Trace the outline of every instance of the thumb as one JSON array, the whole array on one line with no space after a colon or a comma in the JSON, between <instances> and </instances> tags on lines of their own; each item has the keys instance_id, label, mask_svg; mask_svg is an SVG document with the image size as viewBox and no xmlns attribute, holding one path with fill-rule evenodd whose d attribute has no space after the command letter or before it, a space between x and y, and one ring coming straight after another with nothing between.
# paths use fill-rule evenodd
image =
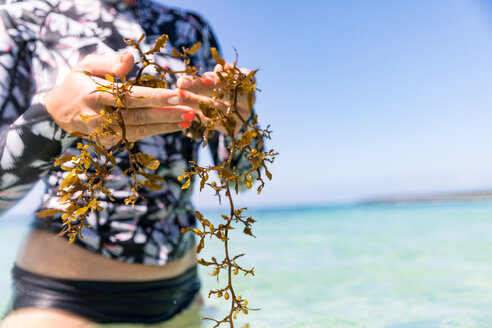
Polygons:
<instances>
[{"instance_id":1,"label":"thumb","mask_svg":"<svg viewBox=\"0 0 492 328\"><path fill-rule=\"evenodd\" d=\"M106 74L110 74L112 73L119 77L120 76L129 73L132 69L134 65L134 58L132 54L128 52L124 52L123 54L119 55L101 55L91 54L86 56L82 60L77 66L78 69L84 70L90 72L92 75L102 77Z\"/></svg>"}]
</instances>

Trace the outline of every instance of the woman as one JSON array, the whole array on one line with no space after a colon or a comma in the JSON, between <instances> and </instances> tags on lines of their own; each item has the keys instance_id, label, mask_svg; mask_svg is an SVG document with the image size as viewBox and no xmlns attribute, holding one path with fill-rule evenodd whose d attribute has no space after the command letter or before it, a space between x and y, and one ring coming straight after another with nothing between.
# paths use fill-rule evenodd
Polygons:
<instances>
[{"instance_id":1,"label":"woman","mask_svg":"<svg viewBox=\"0 0 492 328\"><path fill-rule=\"evenodd\" d=\"M80 141L69 134L75 131L90 133L97 127L97 118L87 123L80 119L80 114L98 113L103 106L114 100L94 92L96 85L83 71L89 71L97 80L108 73L133 75L136 52L125 44L124 39L138 39L142 33L147 34L142 49L150 49L155 39L164 33L170 36L164 52L154 58L158 63L173 70L183 69L183 63L170 55L172 48L189 47L200 40L202 46L192 59L192 64L203 69L203 77L195 80L186 76L169 76L169 83L177 82L178 90L136 87L126 102L130 109L125 115L128 139L139 140L134 150L151 154L162 162L156 173L165 178L161 191L142 191L143 196L134 207L124 205L123 201L129 194L129 179L120 175L129 164L124 154L119 155L112 175L105 184L115 199L100 198L104 210L90 215L88 222L92 228L83 228L83 237L70 246L65 238L53 238L62 228L60 217L34 220L33 228L20 250L13 272L14 292L11 311L3 321L0 327L87 327L94 323L115 323L120 322L155 323L167 320L199 300L198 292L200 284L197 276L193 234L181 234L181 228L195 225L194 211L190 201L192 188L182 190L177 177L190 160L196 161L200 142L187 138L184 133L199 112L198 101L213 103L211 92L219 83L209 49L218 46L209 26L196 14L167 8L149 1L85 0L46 0L42 1L9 1L0 7L0 16L3 22L0 34L1 103L2 127L0 139L0 204L4 209L10 207L25 194L41 176L46 186L41 209L58 207L57 189L64 173L53 165L54 158L66 153L77 153L75 146ZM217 132L208 142L215 162L227 159L228 138ZM234 164L240 169L250 163L238 153ZM244 113L248 111L246 99L241 99L238 106ZM107 139L103 142L108 146L115 143L115 139Z\"/></svg>"}]
</instances>

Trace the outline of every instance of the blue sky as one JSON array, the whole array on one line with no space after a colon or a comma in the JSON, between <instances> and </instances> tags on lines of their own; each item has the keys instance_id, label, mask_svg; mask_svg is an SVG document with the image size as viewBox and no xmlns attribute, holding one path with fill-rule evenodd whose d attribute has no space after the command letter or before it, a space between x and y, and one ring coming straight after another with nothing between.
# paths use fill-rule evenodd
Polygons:
<instances>
[{"instance_id":1,"label":"blue sky","mask_svg":"<svg viewBox=\"0 0 492 328\"><path fill-rule=\"evenodd\" d=\"M245 202L265 204L299 204L345 202L365 198L396 194L442 192L492 189L492 7L485 1L456 0L410 1L237 1L211 0L203 1L178 0L165 3L198 11L213 25L227 59L234 59L232 45L239 51L241 65L259 69L258 82L263 92L258 96L257 109L261 121L272 124L273 139L269 144L281 153L273 169L274 178L259 198L253 193L243 198ZM206 204L209 198L199 197L196 202Z\"/></svg>"},{"instance_id":2,"label":"blue sky","mask_svg":"<svg viewBox=\"0 0 492 328\"><path fill-rule=\"evenodd\" d=\"M314 204L352 201L363 198L396 194L462 191L492 188L492 6L484 0L331 1L295 0L274 1L175 0L164 1L167 5L191 9L200 13L212 24L227 60L234 60L233 46L238 50L240 65L251 68L259 68L258 85L261 89L256 106L262 122L271 124L274 134L268 145L279 151L280 155L272 170L274 177L260 197L251 192L241 197L241 201L256 206ZM214 207L217 202L213 195L204 193L194 197L199 207ZM205 162L209 161L206 152L203 157Z\"/></svg>"}]
</instances>

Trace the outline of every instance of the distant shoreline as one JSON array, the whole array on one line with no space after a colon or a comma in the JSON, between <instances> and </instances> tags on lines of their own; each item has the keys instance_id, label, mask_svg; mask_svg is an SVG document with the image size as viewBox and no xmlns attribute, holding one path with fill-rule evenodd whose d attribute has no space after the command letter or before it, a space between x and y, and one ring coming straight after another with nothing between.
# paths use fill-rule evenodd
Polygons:
<instances>
[{"instance_id":1,"label":"distant shoreline","mask_svg":"<svg viewBox=\"0 0 492 328\"><path fill-rule=\"evenodd\" d=\"M415 203L436 202L459 201L475 201L492 200L492 191L482 191L478 192L449 193L436 194L416 195L405 195L385 197L365 199L358 202L358 204L398 204Z\"/></svg>"},{"instance_id":2,"label":"distant shoreline","mask_svg":"<svg viewBox=\"0 0 492 328\"><path fill-rule=\"evenodd\" d=\"M252 213L263 212L283 212L300 211L324 209L343 209L358 206L385 205L440 204L438 203L446 204L453 203L492 202L492 191L475 191L473 192L465 192L421 194L413 194L364 198L356 200L341 202L314 203L300 204L275 204L268 206L260 206L256 205L248 206L248 210ZM204 208L201 210L213 213L218 213L224 210L218 207L216 208Z\"/></svg>"}]
</instances>

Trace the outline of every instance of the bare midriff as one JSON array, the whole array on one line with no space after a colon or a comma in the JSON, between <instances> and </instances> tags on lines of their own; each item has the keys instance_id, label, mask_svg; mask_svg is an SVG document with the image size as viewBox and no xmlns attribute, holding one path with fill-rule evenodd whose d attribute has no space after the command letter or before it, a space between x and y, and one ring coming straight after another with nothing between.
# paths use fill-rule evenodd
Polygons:
<instances>
[{"instance_id":1,"label":"bare midriff","mask_svg":"<svg viewBox=\"0 0 492 328\"><path fill-rule=\"evenodd\" d=\"M17 265L26 270L43 275L58 278L82 280L125 281L141 281L163 279L178 276L195 265L196 256L194 247L182 258L162 266L130 263L122 262L101 256L76 245L68 245L66 238L56 238L55 234L46 231L32 230L28 235L20 249L16 261Z\"/></svg>"}]
</instances>

